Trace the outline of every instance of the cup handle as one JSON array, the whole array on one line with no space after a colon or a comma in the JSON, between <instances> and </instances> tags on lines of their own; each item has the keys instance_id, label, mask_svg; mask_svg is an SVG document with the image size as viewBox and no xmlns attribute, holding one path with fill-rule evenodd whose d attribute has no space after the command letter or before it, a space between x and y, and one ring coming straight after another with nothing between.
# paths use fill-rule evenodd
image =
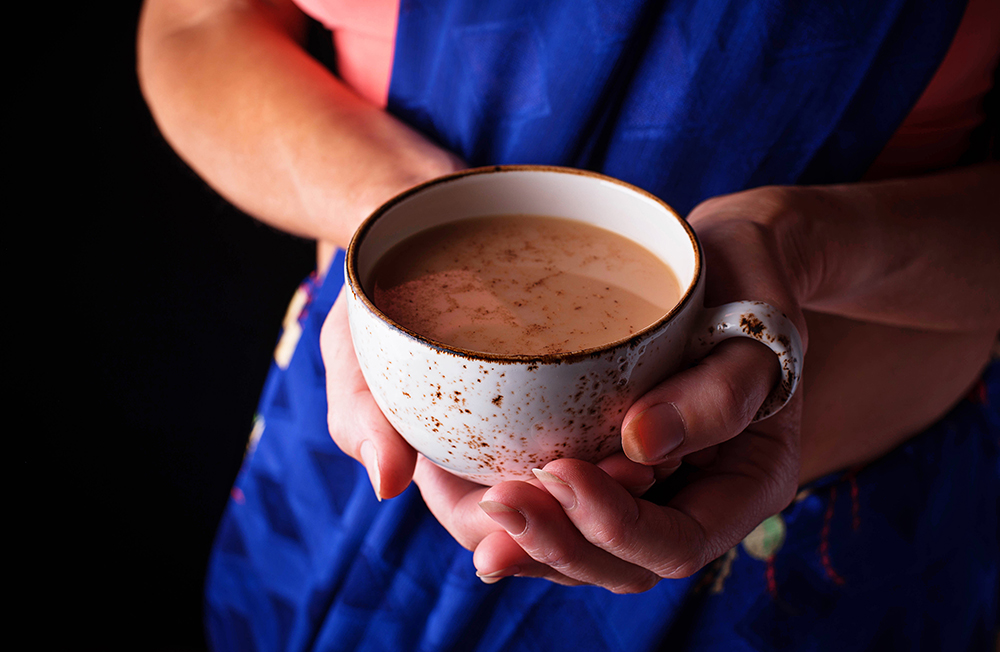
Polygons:
<instances>
[{"instance_id":1,"label":"cup handle","mask_svg":"<svg viewBox=\"0 0 1000 652\"><path fill-rule=\"evenodd\" d=\"M756 340L769 347L778 357L782 377L761 406L754 418L754 422L770 417L779 411L792 397L801 377L803 354L801 339L797 329L785 315L769 304L757 301L740 301L705 310L702 326L696 330L691 350L694 359L706 356L711 349L724 340L734 337L746 337Z\"/></svg>"}]
</instances>

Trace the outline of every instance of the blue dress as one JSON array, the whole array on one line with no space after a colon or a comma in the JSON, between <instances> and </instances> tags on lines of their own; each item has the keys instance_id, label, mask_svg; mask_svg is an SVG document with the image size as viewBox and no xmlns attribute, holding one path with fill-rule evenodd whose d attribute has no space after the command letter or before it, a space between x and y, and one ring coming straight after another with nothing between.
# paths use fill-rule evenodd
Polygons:
<instances>
[{"instance_id":1,"label":"blue dress","mask_svg":"<svg viewBox=\"0 0 1000 652\"><path fill-rule=\"evenodd\" d=\"M1000 552L1000 365L991 366L974 392L937 424L871 465L832 475L803 488L792 504L737 547L690 579L663 581L645 594L620 596L592 587L567 588L539 580L511 578L487 587L476 578L471 553L461 548L428 512L414 486L395 499L377 503L363 468L336 448L327 432L324 370L319 348L319 331L343 281L340 255L326 278L305 281L298 344L288 364L275 365L267 381L245 461L217 536L206 583L206 624L215 650L439 650L446 651L589 650L992 650L997 623ZM760 185L848 181L860 177L916 101L946 50L962 13L961 3L825 1L747 3L681 2L402 0L389 109L474 164L550 163L595 169L641 186L685 212L707 197Z\"/></svg>"}]
</instances>

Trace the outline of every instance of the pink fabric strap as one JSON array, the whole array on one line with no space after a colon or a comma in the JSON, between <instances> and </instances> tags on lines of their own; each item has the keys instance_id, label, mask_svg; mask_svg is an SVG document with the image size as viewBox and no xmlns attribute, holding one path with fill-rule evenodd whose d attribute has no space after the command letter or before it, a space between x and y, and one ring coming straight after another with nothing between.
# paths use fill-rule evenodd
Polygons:
<instances>
[{"instance_id":1,"label":"pink fabric strap","mask_svg":"<svg viewBox=\"0 0 1000 652\"><path fill-rule=\"evenodd\" d=\"M383 108L387 105L389 84L391 75L395 36L400 0L294 0L300 8L333 32L339 76L364 98Z\"/></svg>"}]
</instances>

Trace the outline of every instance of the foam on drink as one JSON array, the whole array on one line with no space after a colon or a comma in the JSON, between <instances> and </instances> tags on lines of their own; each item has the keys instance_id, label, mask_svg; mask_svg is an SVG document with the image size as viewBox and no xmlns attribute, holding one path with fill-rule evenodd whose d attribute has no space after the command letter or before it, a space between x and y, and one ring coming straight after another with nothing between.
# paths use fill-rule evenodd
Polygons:
<instances>
[{"instance_id":1,"label":"foam on drink","mask_svg":"<svg viewBox=\"0 0 1000 652\"><path fill-rule=\"evenodd\" d=\"M433 340L461 349L498 354L540 355L580 351L624 339L659 320L676 305L681 295L677 278L669 266L636 242L601 228L568 219L525 215L503 215L465 219L423 231L394 246L377 263L373 271L375 305L396 323Z\"/></svg>"}]
</instances>

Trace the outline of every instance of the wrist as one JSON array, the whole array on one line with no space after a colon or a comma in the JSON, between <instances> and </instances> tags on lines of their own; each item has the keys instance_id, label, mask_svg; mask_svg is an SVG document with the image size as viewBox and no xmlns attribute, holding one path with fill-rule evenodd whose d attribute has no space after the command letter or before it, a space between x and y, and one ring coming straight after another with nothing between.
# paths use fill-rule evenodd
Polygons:
<instances>
[{"instance_id":1,"label":"wrist","mask_svg":"<svg viewBox=\"0 0 1000 652\"><path fill-rule=\"evenodd\" d=\"M843 302L852 292L861 278L871 278L878 275L873 266L878 259L879 239L874 220L864 214L865 208L871 205L871 198L864 197L865 189L846 186L790 186L760 189L771 194L773 207L765 218L776 242L776 254L786 273L801 308L821 310Z\"/></svg>"},{"instance_id":2,"label":"wrist","mask_svg":"<svg viewBox=\"0 0 1000 652\"><path fill-rule=\"evenodd\" d=\"M319 238L345 247L362 221L381 205L400 193L421 183L463 168L464 164L457 156L443 149L383 110L367 105L341 88L341 111L330 118L322 130L331 142L324 148L329 157L329 165L311 170L320 173L305 188L304 207Z\"/></svg>"},{"instance_id":3,"label":"wrist","mask_svg":"<svg viewBox=\"0 0 1000 652\"><path fill-rule=\"evenodd\" d=\"M824 232L814 217L817 211L814 206L827 201L821 189L809 187L783 186L766 186L707 200L693 210L688 218L708 249L714 248L713 241L728 241L738 243L756 242L765 249L764 254L771 262L777 275L782 278L791 297L797 305L807 301L821 284L825 267ZM762 258L749 257L734 249L732 257L747 268L735 272L747 275L762 263ZM715 265L721 262L716 255L709 265Z\"/></svg>"},{"instance_id":4,"label":"wrist","mask_svg":"<svg viewBox=\"0 0 1000 652\"><path fill-rule=\"evenodd\" d=\"M804 248L808 242L807 221L803 219L797 188L764 187L708 200L694 209L687 218L698 235L705 255L706 271L705 306L715 306L742 300L762 301L776 308L790 320L799 331L804 349L808 347L808 335L800 304L812 281L814 260Z\"/></svg>"}]
</instances>

